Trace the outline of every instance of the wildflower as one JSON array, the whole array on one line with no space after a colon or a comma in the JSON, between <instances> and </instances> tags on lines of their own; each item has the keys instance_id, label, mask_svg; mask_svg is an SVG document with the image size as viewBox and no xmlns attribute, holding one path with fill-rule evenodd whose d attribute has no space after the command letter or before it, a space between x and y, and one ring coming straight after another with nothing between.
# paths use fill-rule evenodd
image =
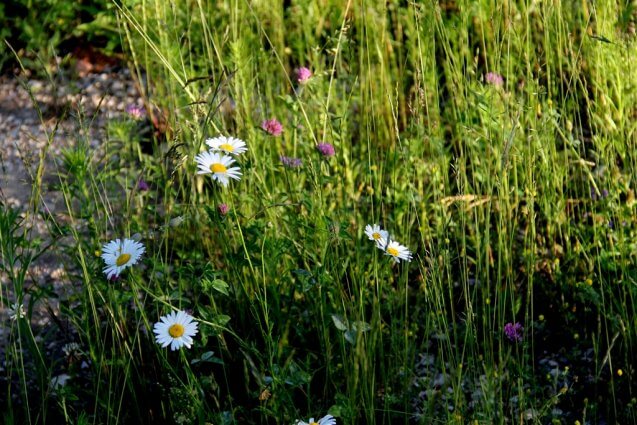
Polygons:
<instances>
[{"instance_id":1,"label":"wildflower","mask_svg":"<svg viewBox=\"0 0 637 425\"><path fill-rule=\"evenodd\" d=\"M523 338L523 328L521 324L517 322L513 323L507 323L504 327L504 332L507 338L511 341L520 342Z\"/></svg>"},{"instance_id":2,"label":"wildflower","mask_svg":"<svg viewBox=\"0 0 637 425\"><path fill-rule=\"evenodd\" d=\"M329 143L321 143L317 144L316 149L325 157L330 157L335 155L335 150L333 146Z\"/></svg>"},{"instance_id":3,"label":"wildflower","mask_svg":"<svg viewBox=\"0 0 637 425\"><path fill-rule=\"evenodd\" d=\"M314 418L310 418L308 422L302 421L303 420L298 420L295 425L336 425L336 419L331 415L327 415L317 421L314 420Z\"/></svg>"},{"instance_id":4,"label":"wildflower","mask_svg":"<svg viewBox=\"0 0 637 425\"><path fill-rule=\"evenodd\" d=\"M297 168L302 166L303 164L302 160L299 158L290 157L284 156L280 156L280 160L283 165L288 168Z\"/></svg>"},{"instance_id":5,"label":"wildflower","mask_svg":"<svg viewBox=\"0 0 637 425\"><path fill-rule=\"evenodd\" d=\"M389 237L389 233L386 231L381 229L379 225L376 224L372 225L368 224L365 229L365 233L370 240L374 241L379 249L384 249L384 248Z\"/></svg>"},{"instance_id":6,"label":"wildflower","mask_svg":"<svg viewBox=\"0 0 637 425\"><path fill-rule=\"evenodd\" d=\"M145 107L132 104L130 104L125 108L126 113L130 115L133 119L138 120L142 119L146 114L146 112Z\"/></svg>"},{"instance_id":7,"label":"wildflower","mask_svg":"<svg viewBox=\"0 0 637 425\"><path fill-rule=\"evenodd\" d=\"M147 182L141 178L140 178L137 186L138 190L143 191L148 191L150 188Z\"/></svg>"},{"instance_id":8,"label":"wildflower","mask_svg":"<svg viewBox=\"0 0 637 425\"><path fill-rule=\"evenodd\" d=\"M65 386L70 377L68 374L61 374L54 377L50 380L50 387L53 391L54 390L60 389Z\"/></svg>"},{"instance_id":9,"label":"wildflower","mask_svg":"<svg viewBox=\"0 0 637 425\"><path fill-rule=\"evenodd\" d=\"M623 370L621 369L617 369L616 373L620 378L623 374Z\"/></svg>"},{"instance_id":10,"label":"wildflower","mask_svg":"<svg viewBox=\"0 0 637 425\"><path fill-rule=\"evenodd\" d=\"M220 215L225 216L229 211L229 207L227 204L223 203L220 203L217 208Z\"/></svg>"},{"instance_id":11,"label":"wildflower","mask_svg":"<svg viewBox=\"0 0 637 425\"><path fill-rule=\"evenodd\" d=\"M217 137L208 139L206 140L206 144L214 151L222 151L228 154L239 155L247 151L246 143L240 139L232 137L218 136Z\"/></svg>"},{"instance_id":12,"label":"wildflower","mask_svg":"<svg viewBox=\"0 0 637 425\"><path fill-rule=\"evenodd\" d=\"M490 72L486 74L485 79L487 83L495 86L498 87L502 86L504 83L503 77L499 74L494 72Z\"/></svg>"},{"instance_id":13,"label":"wildflower","mask_svg":"<svg viewBox=\"0 0 637 425\"><path fill-rule=\"evenodd\" d=\"M404 261L410 262L412 258L412 254L408 248L395 241L389 241L385 249L385 254L391 256L395 263L399 263L401 259Z\"/></svg>"},{"instance_id":14,"label":"wildflower","mask_svg":"<svg viewBox=\"0 0 637 425\"><path fill-rule=\"evenodd\" d=\"M62 349L63 353L64 352L65 356L69 357L76 356L82 352L79 344L75 342L71 342L66 344L65 344Z\"/></svg>"},{"instance_id":15,"label":"wildflower","mask_svg":"<svg viewBox=\"0 0 637 425\"><path fill-rule=\"evenodd\" d=\"M23 304L19 303L15 303L11 304L10 308L8 309L9 317L11 320L15 320L23 318L26 316Z\"/></svg>"},{"instance_id":16,"label":"wildflower","mask_svg":"<svg viewBox=\"0 0 637 425\"><path fill-rule=\"evenodd\" d=\"M236 161L229 156L219 153L209 151L197 155L196 159L199 169L197 174L212 174L212 178L220 183L224 186L227 186L230 178L237 180L239 180L242 174L239 167L229 167Z\"/></svg>"},{"instance_id":17,"label":"wildflower","mask_svg":"<svg viewBox=\"0 0 637 425\"><path fill-rule=\"evenodd\" d=\"M109 280L113 277L119 277L120 273L126 268L136 264L140 257L145 252L145 248L142 243L129 239L117 239L106 244L102 248L102 258L106 264L106 266L103 270Z\"/></svg>"},{"instance_id":18,"label":"wildflower","mask_svg":"<svg viewBox=\"0 0 637 425\"><path fill-rule=\"evenodd\" d=\"M306 67L301 67L296 70L296 74L297 80L298 83L303 84L307 83L312 76L313 75L311 71L311 70Z\"/></svg>"},{"instance_id":19,"label":"wildflower","mask_svg":"<svg viewBox=\"0 0 637 425\"><path fill-rule=\"evenodd\" d=\"M263 121L261 125L261 128L269 134L273 136L277 136L281 135L283 131L283 127L282 124L275 118L271 118L273 119Z\"/></svg>"},{"instance_id":20,"label":"wildflower","mask_svg":"<svg viewBox=\"0 0 637 425\"><path fill-rule=\"evenodd\" d=\"M192 316L185 312L181 311L176 311L160 318L160 321L154 324L153 332L155 333L156 342L164 348L170 345L172 351L179 349L183 346L190 348L193 342L193 337L198 331L198 325Z\"/></svg>"}]
</instances>

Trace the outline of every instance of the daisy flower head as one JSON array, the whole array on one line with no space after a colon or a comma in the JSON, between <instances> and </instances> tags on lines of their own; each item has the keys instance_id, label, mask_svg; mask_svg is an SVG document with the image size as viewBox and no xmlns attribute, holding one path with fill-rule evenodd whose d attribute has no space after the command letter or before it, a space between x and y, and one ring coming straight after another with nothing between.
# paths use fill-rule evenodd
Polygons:
<instances>
[{"instance_id":1,"label":"daisy flower head","mask_svg":"<svg viewBox=\"0 0 637 425\"><path fill-rule=\"evenodd\" d=\"M221 151L228 154L237 155L244 153L248 150L245 142L238 138L221 136L217 136L206 140L206 144L214 151Z\"/></svg>"},{"instance_id":2,"label":"daisy flower head","mask_svg":"<svg viewBox=\"0 0 637 425\"><path fill-rule=\"evenodd\" d=\"M179 349L183 346L190 348L193 342L193 336L198 333L198 323L194 321L193 317L187 313L182 311L172 311L174 312L160 318L160 321L154 324L153 332L155 333L156 342L164 348L169 345L172 351Z\"/></svg>"},{"instance_id":3,"label":"daisy flower head","mask_svg":"<svg viewBox=\"0 0 637 425\"><path fill-rule=\"evenodd\" d=\"M273 118L268 120L264 120L261 125L261 128L269 134L276 137L281 135L283 131L283 127L281 123L275 118Z\"/></svg>"},{"instance_id":4,"label":"daisy flower head","mask_svg":"<svg viewBox=\"0 0 637 425\"><path fill-rule=\"evenodd\" d=\"M114 277L117 278L124 269L137 263L142 254L145 252L145 248L142 243L136 241L131 239L117 239L106 244L102 248L102 258L106 264L106 266L103 270L109 280Z\"/></svg>"},{"instance_id":5,"label":"daisy flower head","mask_svg":"<svg viewBox=\"0 0 637 425\"><path fill-rule=\"evenodd\" d=\"M370 225L368 224L365 229L365 233L370 240L374 241L379 249L384 249L386 243L389 237L389 233L386 231L381 229L378 224Z\"/></svg>"},{"instance_id":6,"label":"daisy flower head","mask_svg":"<svg viewBox=\"0 0 637 425\"><path fill-rule=\"evenodd\" d=\"M395 241L390 240L385 249L385 253L391 257L397 264L401 260L410 262L412 258L412 254L408 248Z\"/></svg>"},{"instance_id":7,"label":"daisy flower head","mask_svg":"<svg viewBox=\"0 0 637 425\"><path fill-rule=\"evenodd\" d=\"M207 151L196 156L196 159L199 169L196 174L212 174L212 178L220 183L224 186L227 186L230 178L237 180L239 180L242 174L239 167L230 167L236 161L231 157L222 153Z\"/></svg>"},{"instance_id":8,"label":"daisy flower head","mask_svg":"<svg viewBox=\"0 0 637 425\"><path fill-rule=\"evenodd\" d=\"M331 415L327 415L322 418L318 420L313 419L315 418L310 418L308 422L302 421L303 420L298 420L295 425L336 425L336 419Z\"/></svg>"}]
</instances>

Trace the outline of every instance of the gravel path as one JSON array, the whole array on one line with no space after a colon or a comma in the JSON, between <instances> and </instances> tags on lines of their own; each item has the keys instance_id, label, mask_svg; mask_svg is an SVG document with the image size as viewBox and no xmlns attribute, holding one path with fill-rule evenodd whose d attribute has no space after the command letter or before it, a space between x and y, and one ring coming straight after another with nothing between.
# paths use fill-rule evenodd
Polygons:
<instances>
[{"instance_id":1,"label":"gravel path","mask_svg":"<svg viewBox=\"0 0 637 425\"><path fill-rule=\"evenodd\" d=\"M27 170L35 170L39 153L46 144L48 135L58 126L49 150L49 157L58 157L63 149L72 146L80 131L78 116L80 112L89 120L95 116L89 135L91 147L99 148L107 120L123 114L127 105L136 102L139 97L127 70L114 73L93 74L74 81L57 84L39 80L32 80L27 83L43 115L42 121L27 91L18 80L0 77L0 134L4 135L0 157L2 168L0 175L0 187L2 200L13 206L21 207L27 202L30 194L30 181Z\"/></svg>"},{"instance_id":2,"label":"gravel path","mask_svg":"<svg viewBox=\"0 0 637 425\"><path fill-rule=\"evenodd\" d=\"M52 183L56 183L54 160L59 159L63 149L72 147L82 132L78 118L83 115L85 122L92 122L87 135L92 148L99 152L108 120L123 115L127 105L139 103L139 96L127 69L90 75L71 81L51 82L31 79L27 83L33 96L33 100L24 86L25 82L15 78L0 77L0 172L0 208L7 207L16 208L24 214L29 209L32 177L38 165L40 153L52 134L52 141L48 149L42 187L43 193L37 205L38 209L45 207L59 218L67 213L61 194L50 189ZM62 258L51 250L37 260L30 268L27 284L52 284L56 293L63 297L66 290L70 287ZM21 224L23 229L30 228L33 236L47 238L46 224L38 217L32 215ZM33 316L34 324L43 325L50 321L50 315L59 312L56 305L40 306ZM6 325L9 318L7 307L0 300L0 352L9 329ZM12 284L6 275L0 273L0 292L13 303ZM38 106L34 107L34 99Z\"/></svg>"}]
</instances>

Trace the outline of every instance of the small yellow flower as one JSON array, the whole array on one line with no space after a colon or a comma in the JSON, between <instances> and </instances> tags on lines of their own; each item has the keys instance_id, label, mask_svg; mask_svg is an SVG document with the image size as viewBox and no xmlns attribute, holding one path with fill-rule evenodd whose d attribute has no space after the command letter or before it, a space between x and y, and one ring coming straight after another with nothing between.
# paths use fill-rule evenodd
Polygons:
<instances>
[{"instance_id":1,"label":"small yellow flower","mask_svg":"<svg viewBox=\"0 0 637 425\"><path fill-rule=\"evenodd\" d=\"M622 369L618 369L616 373L617 373L617 375L621 377L623 375L623 371Z\"/></svg>"}]
</instances>

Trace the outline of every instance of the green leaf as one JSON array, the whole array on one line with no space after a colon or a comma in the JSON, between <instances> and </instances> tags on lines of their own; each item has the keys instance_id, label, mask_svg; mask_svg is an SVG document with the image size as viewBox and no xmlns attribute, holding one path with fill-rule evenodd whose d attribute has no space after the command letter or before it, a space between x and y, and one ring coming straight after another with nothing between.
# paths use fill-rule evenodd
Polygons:
<instances>
[{"instance_id":1,"label":"green leaf","mask_svg":"<svg viewBox=\"0 0 637 425\"><path fill-rule=\"evenodd\" d=\"M221 293L227 296L229 293L228 288L229 290L229 286L225 281L218 279L214 279L211 283L212 288Z\"/></svg>"},{"instance_id":2,"label":"green leaf","mask_svg":"<svg viewBox=\"0 0 637 425\"><path fill-rule=\"evenodd\" d=\"M348 342L352 345L354 345L356 344L357 332L355 329L349 329L351 330L347 330L344 334L344 336L347 342Z\"/></svg>"},{"instance_id":3,"label":"green leaf","mask_svg":"<svg viewBox=\"0 0 637 425\"><path fill-rule=\"evenodd\" d=\"M212 321L217 325L221 326L225 326L230 320L231 319L230 316L229 316L221 314L216 316L215 316Z\"/></svg>"},{"instance_id":4,"label":"green leaf","mask_svg":"<svg viewBox=\"0 0 637 425\"><path fill-rule=\"evenodd\" d=\"M347 320L342 318L342 316L336 315L331 315L331 317L337 329L341 331L346 331L350 328L349 327L347 323Z\"/></svg>"},{"instance_id":5,"label":"green leaf","mask_svg":"<svg viewBox=\"0 0 637 425\"><path fill-rule=\"evenodd\" d=\"M352 325L352 329L356 330L358 332L365 332L371 330L371 326L367 323L363 321L357 321Z\"/></svg>"}]
</instances>

